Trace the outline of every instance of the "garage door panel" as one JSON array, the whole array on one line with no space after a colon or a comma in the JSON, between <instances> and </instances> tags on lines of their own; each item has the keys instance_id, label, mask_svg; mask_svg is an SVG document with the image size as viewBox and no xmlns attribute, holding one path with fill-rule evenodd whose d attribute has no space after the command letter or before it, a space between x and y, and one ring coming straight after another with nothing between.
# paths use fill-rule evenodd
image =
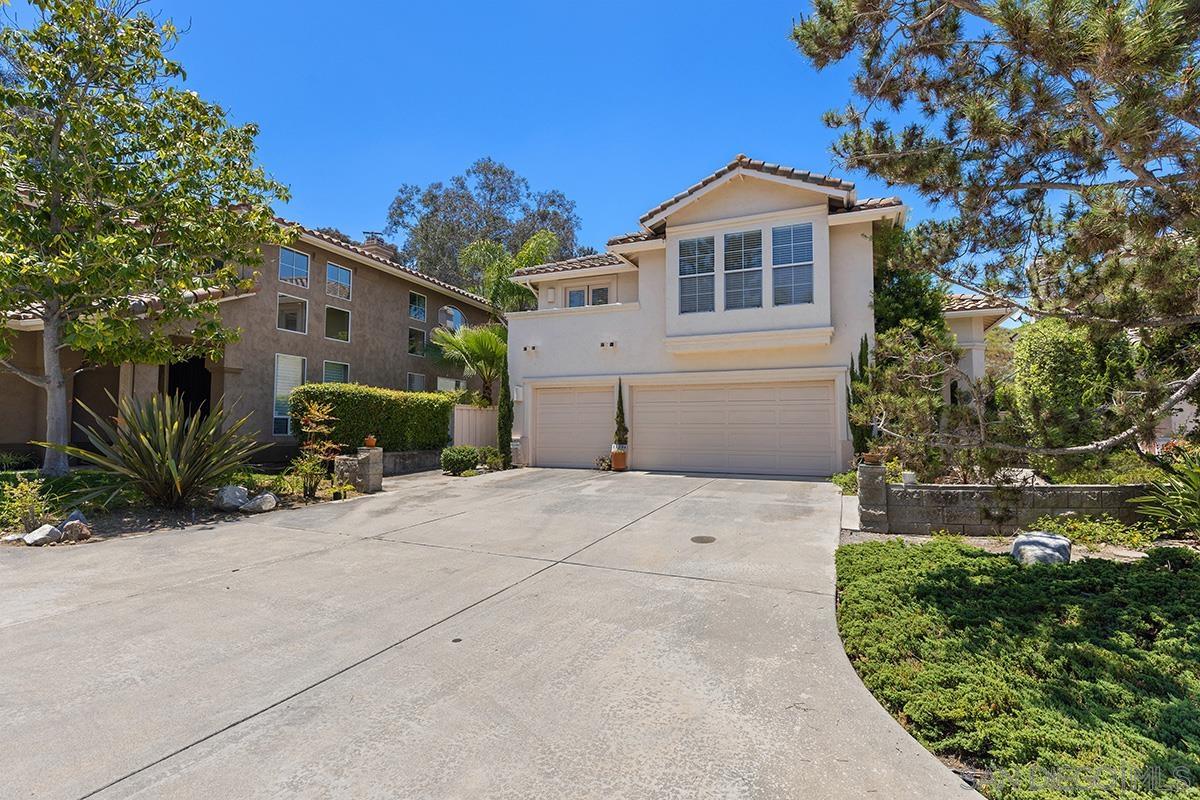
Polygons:
<instances>
[{"instance_id":1,"label":"garage door panel","mask_svg":"<svg viewBox=\"0 0 1200 800\"><path fill-rule=\"evenodd\" d=\"M535 390L535 463L540 466L555 467L592 467L596 458L610 451L613 432L614 396L612 387L565 387Z\"/></svg>"},{"instance_id":2,"label":"garage door panel","mask_svg":"<svg viewBox=\"0 0 1200 800\"><path fill-rule=\"evenodd\" d=\"M633 387L630 408L632 466L639 469L656 469L796 475L825 475L835 470L837 446L833 382L801 382L774 384L747 384Z\"/></svg>"}]
</instances>

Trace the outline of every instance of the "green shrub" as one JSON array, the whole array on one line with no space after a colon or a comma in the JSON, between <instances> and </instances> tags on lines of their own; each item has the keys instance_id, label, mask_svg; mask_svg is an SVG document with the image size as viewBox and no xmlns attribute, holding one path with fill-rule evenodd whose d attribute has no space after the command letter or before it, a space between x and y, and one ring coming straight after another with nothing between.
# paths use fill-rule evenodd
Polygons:
<instances>
[{"instance_id":1,"label":"green shrub","mask_svg":"<svg viewBox=\"0 0 1200 800\"><path fill-rule=\"evenodd\" d=\"M504 469L502 453L499 448L491 446L478 447L479 458L479 462L487 466L489 470L498 471Z\"/></svg>"},{"instance_id":2,"label":"green shrub","mask_svg":"<svg viewBox=\"0 0 1200 800\"><path fill-rule=\"evenodd\" d=\"M180 398L157 394L147 399L123 398L118 405L120 425L80 403L94 418L95 426L82 428L92 449L47 443L39 444L93 464L109 474L123 478L154 504L169 508L180 507L201 492L218 484L223 477L266 447L240 431L248 421L248 416L231 422L220 399L208 411L189 415Z\"/></svg>"},{"instance_id":3,"label":"green shrub","mask_svg":"<svg viewBox=\"0 0 1200 800\"><path fill-rule=\"evenodd\" d=\"M472 470L479 462L479 450L473 446L450 446L442 450L440 458L441 466L443 471L452 475L459 475L468 470Z\"/></svg>"},{"instance_id":4,"label":"green shrub","mask_svg":"<svg viewBox=\"0 0 1200 800\"><path fill-rule=\"evenodd\" d=\"M1194 782L1199 771L1200 709L1195 700L1200 692L1200 553L1180 548L1158 548L1131 564L1092 558L1050 569L1022 567L1006 555L993 555L946 538L915 546L893 541L842 546L837 552L837 622L847 654L868 689L927 749L972 767L993 771L982 792L993 800L1142 800L1198 797L1177 778L1182 768ZM1152 769L1161 773L1158 788L1139 783ZM1120 779L1128 781L1124 792L1110 788ZM1103 780L1106 790L1088 781Z\"/></svg>"},{"instance_id":5,"label":"green shrub","mask_svg":"<svg viewBox=\"0 0 1200 800\"><path fill-rule=\"evenodd\" d=\"M1113 544L1126 547L1145 548L1162 535L1163 531L1151 525L1143 524L1127 525L1107 514L1092 517L1068 515L1058 516L1043 516L1032 525L1031 529L1067 536L1074 543L1089 545Z\"/></svg>"},{"instance_id":6,"label":"green shrub","mask_svg":"<svg viewBox=\"0 0 1200 800\"><path fill-rule=\"evenodd\" d=\"M480 473L474 469L468 469L459 474L460 477L474 477L479 475Z\"/></svg>"},{"instance_id":7,"label":"green shrub","mask_svg":"<svg viewBox=\"0 0 1200 800\"><path fill-rule=\"evenodd\" d=\"M8 471L26 469L35 466L33 459L29 456L24 454L7 451L0 451L0 471Z\"/></svg>"},{"instance_id":8,"label":"green shrub","mask_svg":"<svg viewBox=\"0 0 1200 800\"><path fill-rule=\"evenodd\" d=\"M1117 485L1157 483L1168 474L1162 469L1146 461L1130 450L1118 450L1113 452L1084 458L1064 459L1035 459L1034 467L1054 484L1092 484Z\"/></svg>"},{"instance_id":9,"label":"green shrub","mask_svg":"<svg viewBox=\"0 0 1200 800\"><path fill-rule=\"evenodd\" d=\"M303 412L311 404L327 404L335 420L329 435L332 441L349 450L362 446L365 436L376 435L378 445L387 451L424 450L439 449L447 444L454 399L449 393L425 392L407 392L355 384L309 383L293 389L289 399L290 412L298 431Z\"/></svg>"},{"instance_id":10,"label":"green shrub","mask_svg":"<svg viewBox=\"0 0 1200 800\"><path fill-rule=\"evenodd\" d=\"M28 533L49 522L57 510L57 506L48 495L44 481L40 479L27 479L21 476L17 481L4 485L0 491L0 525L4 530Z\"/></svg>"},{"instance_id":11,"label":"green shrub","mask_svg":"<svg viewBox=\"0 0 1200 800\"><path fill-rule=\"evenodd\" d=\"M1175 472L1153 485L1150 494L1133 500L1140 505L1140 513L1158 521L1173 530L1194 536L1200 533L1200 455L1185 450L1174 464Z\"/></svg>"}]
</instances>

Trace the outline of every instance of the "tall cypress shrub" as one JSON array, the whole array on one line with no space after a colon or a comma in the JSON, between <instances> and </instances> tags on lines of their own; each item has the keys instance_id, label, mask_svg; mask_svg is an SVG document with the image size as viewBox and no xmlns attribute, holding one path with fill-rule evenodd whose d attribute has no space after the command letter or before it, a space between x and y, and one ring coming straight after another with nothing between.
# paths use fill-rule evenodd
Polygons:
<instances>
[{"instance_id":1,"label":"tall cypress shrub","mask_svg":"<svg viewBox=\"0 0 1200 800\"><path fill-rule=\"evenodd\" d=\"M513 425L513 408L508 374L507 359L501 372L500 391L498 410L498 446L502 459L504 469L512 468L512 455L511 440Z\"/></svg>"}]
</instances>

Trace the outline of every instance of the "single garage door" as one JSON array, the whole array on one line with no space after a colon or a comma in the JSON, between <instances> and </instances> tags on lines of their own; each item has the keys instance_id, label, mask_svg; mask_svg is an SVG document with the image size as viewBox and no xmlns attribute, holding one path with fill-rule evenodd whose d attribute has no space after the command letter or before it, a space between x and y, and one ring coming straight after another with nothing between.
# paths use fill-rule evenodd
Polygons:
<instances>
[{"instance_id":1,"label":"single garage door","mask_svg":"<svg viewBox=\"0 0 1200 800\"><path fill-rule=\"evenodd\" d=\"M833 382L797 382L791 383L632 387L629 437L632 469L788 475L829 475L836 470L837 440Z\"/></svg>"},{"instance_id":2,"label":"single garage door","mask_svg":"<svg viewBox=\"0 0 1200 800\"><path fill-rule=\"evenodd\" d=\"M615 412L615 392L613 387L559 387L539 389L535 391L535 465L549 467L593 467L597 457L608 454L611 450Z\"/></svg>"}]
</instances>

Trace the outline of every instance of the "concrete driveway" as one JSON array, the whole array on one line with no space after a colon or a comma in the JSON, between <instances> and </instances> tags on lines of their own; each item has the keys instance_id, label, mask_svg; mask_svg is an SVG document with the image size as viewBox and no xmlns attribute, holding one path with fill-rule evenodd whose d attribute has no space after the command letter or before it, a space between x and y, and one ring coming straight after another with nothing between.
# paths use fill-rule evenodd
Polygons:
<instances>
[{"instance_id":1,"label":"concrete driveway","mask_svg":"<svg viewBox=\"0 0 1200 800\"><path fill-rule=\"evenodd\" d=\"M969 798L973 794L897 726L863 688L841 650L833 617L834 565L841 501L830 484L763 479L526 469L463 480L428 474L390 480L387 494L174 532L56 549L0 549L0 709L6 749L0 792L2 798L863 798Z\"/></svg>"}]
</instances>

